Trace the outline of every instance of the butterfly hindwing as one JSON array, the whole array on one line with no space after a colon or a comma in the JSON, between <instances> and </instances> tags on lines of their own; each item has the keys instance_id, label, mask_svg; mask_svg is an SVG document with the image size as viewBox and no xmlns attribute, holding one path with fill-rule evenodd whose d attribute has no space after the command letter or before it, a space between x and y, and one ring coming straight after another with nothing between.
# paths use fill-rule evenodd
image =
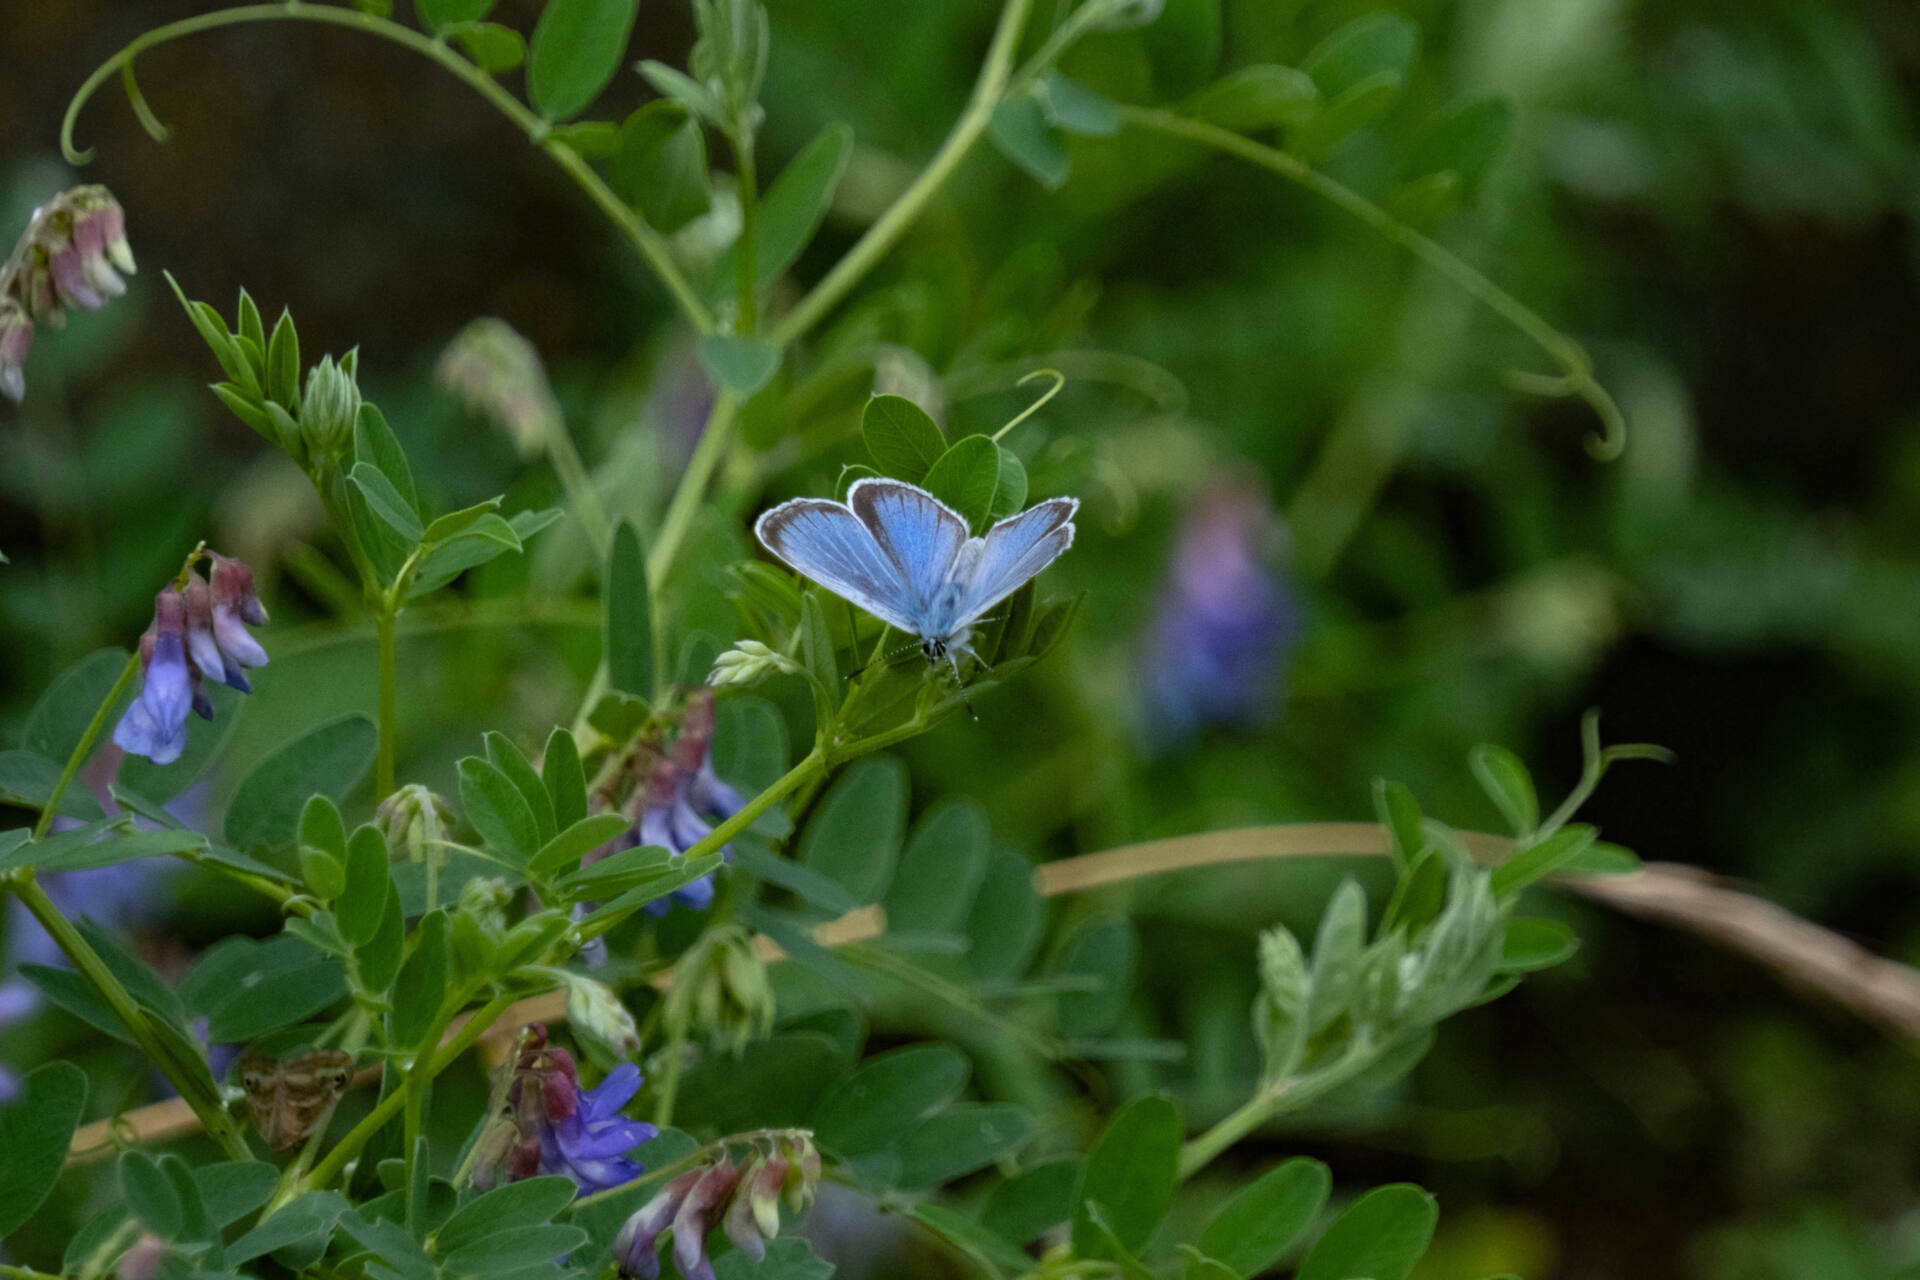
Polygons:
<instances>
[{"instance_id":1,"label":"butterfly hindwing","mask_svg":"<svg viewBox=\"0 0 1920 1280\"><path fill-rule=\"evenodd\" d=\"M795 499L768 510L756 521L755 532L764 546L788 566L900 630L915 631L917 622L911 611L911 587L892 559L883 551L866 525L845 504L819 499Z\"/></svg>"},{"instance_id":2,"label":"butterfly hindwing","mask_svg":"<svg viewBox=\"0 0 1920 1280\"><path fill-rule=\"evenodd\" d=\"M978 553L965 557L967 577L956 626L967 626L1046 568L1072 545L1075 529L1071 519L1079 507L1077 498L1054 498L998 522L979 541Z\"/></svg>"},{"instance_id":3,"label":"butterfly hindwing","mask_svg":"<svg viewBox=\"0 0 1920 1280\"><path fill-rule=\"evenodd\" d=\"M930 613L951 577L957 555L968 540L969 529L963 518L923 489L898 481L886 479L861 479L849 487L848 506L900 571L912 594L906 610L915 621L914 633L925 635L932 620Z\"/></svg>"}]
</instances>

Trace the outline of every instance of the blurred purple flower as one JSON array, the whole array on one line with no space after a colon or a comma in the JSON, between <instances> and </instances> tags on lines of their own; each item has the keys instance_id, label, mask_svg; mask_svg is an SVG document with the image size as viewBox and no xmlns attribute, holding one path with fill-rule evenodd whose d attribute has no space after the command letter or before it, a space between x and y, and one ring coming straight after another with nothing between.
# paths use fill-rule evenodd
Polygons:
<instances>
[{"instance_id":1,"label":"blurred purple flower","mask_svg":"<svg viewBox=\"0 0 1920 1280\"><path fill-rule=\"evenodd\" d=\"M1275 714L1283 661L1297 634L1296 612L1283 582L1262 560L1262 547L1273 539L1277 524L1263 495L1242 483L1222 480L1210 484L1177 535L1169 568L1145 643L1144 710L1148 733L1156 743L1178 743L1211 725L1253 725Z\"/></svg>"},{"instance_id":2,"label":"blurred purple flower","mask_svg":"<svg viewBox=\"0 0 1920 1280\"><path fill-rule=\"evenodd\" d=\"M715 825L737 814L745 803L737 791L716 776L709 751L715 723L713 693L702 689L688 698L676 740L667 758L657 763L649 775L636 833L638 844L660 846L682 855L711 833ZM700 911L710 906L715 892L711 874L674 891L672 901ZM670 908L666 899L647 904L647 912L663 916ZM722 857L731 858L731 846L722 846Z\"/></svg>"},{"instance_id":3,"label":"blurred purple flower","mask_svg":"<svg viewBox=\"0 0 1920 1280\"><path fill-rule=\"evenodd\" d=\"M34 211L27 228L0 270L0 394L18 403L25 393L23 365L38 323L62 327L66 308L94 309L126 291L119 272L133 272L136 266L125 236L124 212L105 186L87 185L64 191Z\"/></svg>"}]
</instances>

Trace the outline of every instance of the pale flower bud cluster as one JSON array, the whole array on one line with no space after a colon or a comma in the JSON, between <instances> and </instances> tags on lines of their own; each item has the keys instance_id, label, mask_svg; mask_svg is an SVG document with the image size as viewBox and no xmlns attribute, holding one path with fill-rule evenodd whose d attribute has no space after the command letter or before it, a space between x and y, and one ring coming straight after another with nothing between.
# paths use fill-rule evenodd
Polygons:
<instances>
[{"instance_id":1,"label":"pale flower bud cluster","mask_svg":"<svg viewBox=\"0 0 1920 1280\"><path fill-rule=\"evenodd\" d=\"M326 356L309 369L296 420L300 435L310 458L336 462L348 455L352 448L355 424L363 400L352 371L336 364L331 356Z\"/></svg>"},{"instance_id":2,"label":"pale flower bud cluster","mask_svg":"<svg viewBox=\"0 0 1920 1280\"><path fill-rule=\"evenodd\" d=\"M514 442L522 457L534 457L542 452L562 417L540 358L532 343L501 319L486 317L470 322L445 349L435 372L440 384L461 400L470 411L492 419Z\"/></svg>"},{"instance_id":3,"label":"pale flower bud cluster","mask_svg":"<svg viewBox=\"0 0 1920 1280\"><path fill-rule=\"evenodd\" d=\"M737 926L727 925L708 930L683 956L676 966L674 984L667 995L669 1022L694 1028L708 1044L737 1054L751 1043L770 1034L776 1012L775 1000L764 960L757 954L747 933Z\"/></svg>"},{"instance_id":4,"label":"pale flower bud cluster","mask_svg":"<svg viewBox=\"0 0 1920 1280\"><path fill-rule=\"evenodd\" d=\"M652 1280L660 1274L659 1246L662 1235L671 1235L675 1266L684 1280L712 1280L715 1274L706 1247L706 1234L719 1225L732 1245L757 1263L765 1258L766 1242L779 1234L781 1202L797 1212L811 1203L820 1177L820 1158L808 1130L777 1130L737 1136L717 1144L713 1158L674 1179L625 1223L613 1244L613 1258L622 1276ZM731 1147L750 1143L751 1154L738 1164L732 1158Z\"/></svg>"},{"instance_id":5,"label":"pale flower bud cluster","mask_svg":"<svg viewBox=\"0 0 1920 1280\"><path fill-rule=\"evenodd\" d=\"M713 688L750 685L777 673L798 674L803 670L796 661L757 640L743 639L717 657L713 668L706 683Z\"/></svg>"},{"instance_id":6,"label":"pale flower bud cluster","mask_svg":"<svg viewBox=\"0 0 1920 1280\"><path fill-rule=\"evenodd\" d=\"M449 854L448 828L453 824L453 810L448 800L420 784L407 784L383 800L376 809L376 821L381 827L394 860L445 866Z\"/></svg>"},{"instance_id":7,"label":"pale flower bud cluster","mask_svg":"<svg viewBox=\"0 0 1920 1280\"><path fill-rule=\"evenodd\" d=\"M0 271L0 393L17 403L24 396L24 361L38 324L64 326L67 308L96 309L126 291L120 272L133 273L136 265L125 235L123 210L105 186L86 185L65 191L35 210L22 237Z\"/></svg>"}]
</instances>

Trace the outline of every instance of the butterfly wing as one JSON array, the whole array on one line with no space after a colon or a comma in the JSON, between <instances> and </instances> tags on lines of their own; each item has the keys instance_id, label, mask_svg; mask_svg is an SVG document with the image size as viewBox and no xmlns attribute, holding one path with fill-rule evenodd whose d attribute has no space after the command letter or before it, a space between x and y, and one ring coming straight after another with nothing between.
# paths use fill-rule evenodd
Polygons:
<instances>
[{"instance_id":1,"label":"butterfly wing","mask_svg":"<svg viewBox=\"0 0 1920 1280\"><path fill-rule=\"evenodd\" d=\"M909 583L892 558L882 550L869 528L845 505L823 499L795 499L762 513L755 525L756 536L767 549L789 567L900 630L917 632L916 603Z\"/></svg>"},{"instance_id":2,"label":"butterfly wing","mask_svg":"<svg viewBox=\"0 0 1920 1280\"><path fill-rule=\"evenodd\" d=\"M911 590L919 625L907 629L928 635L928 623L952 578L956 558L968 538L969 529L964 519L929 493L913 485L891 479L861 479L849 488L848 505L902 575Z\"/></svg>"},{"instance_id":3,"label":"butterfly wing","mask_svg":"<svg viewBox=\"0 0 1920 1280\"><path fill-rule=\"evenodd\" d=\"M968 625L1042 571L1071 546L1076 528L1071 522L1078 506L1078 499L1056 497L996 523L977 543L978 551L966 557L967 582L955 628Z\"/></svg>"}]
</instances>

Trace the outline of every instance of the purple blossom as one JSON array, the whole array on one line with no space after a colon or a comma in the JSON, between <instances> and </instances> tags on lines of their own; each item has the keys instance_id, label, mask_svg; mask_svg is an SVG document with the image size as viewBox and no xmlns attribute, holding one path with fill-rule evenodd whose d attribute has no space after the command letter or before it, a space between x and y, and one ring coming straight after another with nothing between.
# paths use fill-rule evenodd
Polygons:
<instances>
[{"instance_id":1,"label":"purple blossom","mask_svg":"<svg viewBox=\"0 0 1920 1280\"><path fill-rule=\"evenodd\" d=\"M1144 711L1149 731L1157 742L1178 742L1211 725L1258 724L1273 715L1283 659L1298 631L1294 609L1282 581L1263 563L1262 546L1273 538L1276 525L1264 496L1244 485L1222 481L1210 486L1180 530L1145 647Z\"/></svg>"},{"instance_id":2,"label":"purple blossom","mask_svg":"<svg viewBox=\"0 0 1920 1280\"><path fill-rule=\"evenodd\" d=\"M154 620L140 642L143 686L115 729L112 741L126 752L143 756L158 764L170 764L181 756L186 742L186 716L189 709L211 721L214 708L202 685L209 678L251 693L243 668L265 665L269 658L243 623L263 624L268 617L256 594L250 569L243 562L213 553L212 584L190 569L181 588L167 587L156 596Z\"/></svg>"},{"instance_id":3,"label":"purple blossom","mask_svg":"<svg viewBox=\"0 0 1920 1280\"><path fill-rule=\"evenodd\" d=\"M25 391L23 365L38 324L64 325L68 308L95 309L126 291L119 272L133 272L135 263L125 236L124 213L106 187L91 185L69 189L36 209L17 245L0 270L0 394L18 403Z\"/></svg>"},{"instance_id":4,"label":"purple blossom","mask_svg":"<svg viewBox=\"0 0 1920 1280\"><path fill-rule=\"evenodd\" d=\"M593 1088L578 1091L575 1111L541 1127L541 1172L566 1174L587 1193L622 1186L642 1174L644 1166L626 1157L628 1152L657 1136L655 1125L626 1118L621 1111L639 1089L643 1076L633 1063L622 1063Z\"/></svg>"},{"instance_id":5,"label":"purple blossom","mask_svg":"<svg viewBox=\"0 0 1920 1280\"><path fill-rule=\"evenodd\" d=\"M655 765L648 778L636 833L638 844L660 846L682 855L711 833L715 825L737 814L745 804L738 792L717 776L709 753L714 727L713 694L704 689L689 697L678 735L668 756ZM674 891L671 899L698 911L710 906L715 892L710 874ZM670 905L664 900L647 904L646 911L664 916ZM731 858L731 846L722 846L722 857Z\"/></svg>"},{"instance_id":6,"label":"purple blossom","mask_svg":"<svg viewBox=\"0 0 1920 1280\"><path fill-rule=\"evenodd\" d=\"M548 1044L544 1024L531 1024L523 1034L521 1047L504 1080L504 1091L494 1120L481 1136L474 1181L483 1188L544 1173L566 1175L587 1193L623 1186L644 1172L644 1167L626 1154L658 1135L654 1125L626 1118L621 1112L643 1082L637 1065L623 1063L593 1089L581 1089L574 1059L565 1048Z\"/></svg>"}]
</instances>

